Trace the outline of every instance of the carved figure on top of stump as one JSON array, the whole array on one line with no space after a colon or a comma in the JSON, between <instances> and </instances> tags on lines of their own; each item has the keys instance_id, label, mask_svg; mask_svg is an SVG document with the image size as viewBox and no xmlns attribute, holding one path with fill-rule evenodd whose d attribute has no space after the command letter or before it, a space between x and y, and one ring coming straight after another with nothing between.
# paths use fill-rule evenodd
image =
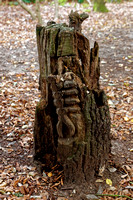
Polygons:
<instances>
[{"instance_id":1,"label":"carved figure on top of stump","mask_svg":"<svg viewBox=\"0 0 133 200\"><path fill-rule=\"evenodd\" d=\"M47 167L51 167L58 162L62 165L64 172L64 178L65 182L76 182L74 183L88 182L91 177L99 173L99 169L106 164L109 152L110 152L110 118L106 95L103 90L100 90L99 83L100 70L99 47L97 42L94 43L94 48L90 49L89 41L81 32L81 23L89 16L84 13L80 14L76 12L71 12L69 16L69 26L65 24L57 24L54 22L48 22L46 27L37 26L37 40L40 71L40 82L41 98L36 108L34 136L34 144L35 152L34 159L41 162L45 168Z\"/></svg>"},{"instance_id":2,"label":"carved figure on top of stump","mask_svg":"<svg viewBox=\"0 0 133 200\"><path fill-rule=\"evenodd\" d=\"M73 27L75 30L80 32L80 34L82 29L81 26L82 22L89 17L89 15L85 13L79 14L78 12L74 12L72 10L69 16L69 27Z\"/></svg>"}]
</instances>

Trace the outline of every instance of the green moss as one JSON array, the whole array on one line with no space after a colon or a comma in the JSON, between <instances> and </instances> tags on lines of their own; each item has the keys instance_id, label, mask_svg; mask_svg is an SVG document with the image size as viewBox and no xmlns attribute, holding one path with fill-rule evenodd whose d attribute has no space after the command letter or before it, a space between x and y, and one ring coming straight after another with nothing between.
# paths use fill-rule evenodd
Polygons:
<instances>
[{"instance_id":1,"label":"green moss","mask_svg":"<svg viewBox=\"0 0 133 200\"><path fill-rule=\"evenodd\" d=\"M74 37L74 30L73 28L63 27L62 27L58 37L58 47L57 56L71 56L69 55L73 56L71 55L75 56L76 54L75 44Z\"/></svg>"},{"instance_id":2,"label":"green moss","mask_svg":"<svg viewBox=\"0 0 133 200\"><path fill-rule=\"evenodd\" d=\"M108 10L104 3L102 3L94 2L93 9L95 12L104 12L102 13L108 12Z\"/></svg>"},{"instance_id":3,"label":"green moss","mask_svg":"<svg viewBox=\"0 0 133 200\"><path fill-rule=\"evenodd\" d=\"M53 29L51 29L50 34L50 56L53 57L54 57L56 53L57 39L56 39L60 29L59 27L53 27Z\"/></svg>"}]
</instances>

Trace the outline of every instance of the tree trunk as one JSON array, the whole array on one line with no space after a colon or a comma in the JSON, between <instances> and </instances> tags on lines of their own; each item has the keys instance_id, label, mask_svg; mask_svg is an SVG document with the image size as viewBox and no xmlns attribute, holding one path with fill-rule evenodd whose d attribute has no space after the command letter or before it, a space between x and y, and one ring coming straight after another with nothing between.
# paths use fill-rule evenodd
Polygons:
<instances>
[{"instance_id":1,"label":"tree trunk","mask_svg":"<svg viewBox=\"0 0 133 200\"><path fill-rule=\"evenodd\" d=\"M41 26L42 22L43 24L42 19L40 9L40 1L38 0L35 1L36 7L36 16L38 20L38 22Z\"/></svg>"},{"instance_id":2,"label":"tree trunk","mask_svg":"<svg viewBox=\"0 0 133 200\"><path fill-rule=\"evenodd\" d=\"M54 0L55 4L55 10L54 19L57 20L58 18L59 13L59 9L58 0Z\"/></svg>"},{"instance_id":3,"label":"tree trunk","mask_svg":"<svg viewBox=\"0 0 133 200\"><path fill-rule=\"evenodd\" d=\"M80 14L71 12L68 19L70 20L69 27L65 24L56 24L53 22L48 22L46 27L37 26L36 30L40 70L40 81L41 99L36 108L34 135L34 144L35 152L34 159L41 162L45 169L54 166L57 162L62 165L64 172L64 179L66 183L71 182L80 183L84 181L88 182L90 178L98 174L100 169L105 165L110 151L110 118L106 95L103 90L100 90L99 83L100 70L99 47L96 41L94 47L90 50L89 40L81 33L81 24L87 17L86 13Z\"/></svg>"}]
</instances>

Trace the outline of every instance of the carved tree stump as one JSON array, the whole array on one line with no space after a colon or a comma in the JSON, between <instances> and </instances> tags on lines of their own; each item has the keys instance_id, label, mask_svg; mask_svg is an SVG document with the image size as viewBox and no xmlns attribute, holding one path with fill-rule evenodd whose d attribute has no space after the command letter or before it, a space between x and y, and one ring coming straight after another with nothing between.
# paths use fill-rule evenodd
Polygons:
<instances>
[{"instance_id":1,"label":"carved tree stump","mask_svg":"<svg viewBox=\"0 0 133 200\"><path fill-rule=\"evenodd\" d=\"M66 183L71 182L80 183L83 181L89 181L91 177L99 173L100 168L105 165L110 151L110 115L106 95L103 90L100 90L99 83L100 70L99 47L96 41L94 47L90 50L89 40L81 33L81 24L87 17L86 13L80 14L71 12L69 16L70 22L69 27L65 24L55 24L55 22L48 22L47 27L37 26L36 30L40 70L40 81L41 99L36 108L34 135L34 144L35 152L34 159L41 162L45 168L54 166L58 162L61 164L64 170L64 177Z\"/></svg>"}]
</instances>

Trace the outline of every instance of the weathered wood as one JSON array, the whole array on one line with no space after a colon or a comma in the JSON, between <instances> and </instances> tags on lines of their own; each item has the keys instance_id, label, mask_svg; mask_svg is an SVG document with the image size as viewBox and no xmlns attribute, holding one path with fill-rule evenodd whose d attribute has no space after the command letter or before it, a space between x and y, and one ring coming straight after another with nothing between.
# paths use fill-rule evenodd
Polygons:
<instances>
[{"instance_id":1,"label":"weathered wood","mask_svg":"<svg viewBox=\"0 0 133 200\"><path fill-rule=\"evenodd\" d=\"M84 13L80 14L77 13L79 12L74 12L72 10L69 16L69 26L74 28L74 30L81 32L82 30L81 25L83 21L89 17L88 14Z\"/></svg>"},{"instance_id":2,"label":"weathered wood","mask_svg":"<svg viewBox=\"0 0 133 200\"><path fill-rule=\"evenodd\" d=\"M106 95L103 90L100 89L99 84L100 69L99 48L98 44L96 41L93 48L90 50L89 40L81 33L81 22L87 17L85 14L81 15L72 12L69 17L70 21L69 27L65 24L56 24L50 21L46 27L37 27L37 38L40 72L40 79L41 99L37 106L36 110L34 136L34 143L35 153L34 158L42 163L46 169L46 167L51 167L58 162L61 164L64 170L64 178L65 182L74 182L79 183L90 180L90 178L99 173L100 168L105 165L110 151L110 118ZM72 19L75 19L75 26L73 26Z\"/></svg>"}]
</instances>

